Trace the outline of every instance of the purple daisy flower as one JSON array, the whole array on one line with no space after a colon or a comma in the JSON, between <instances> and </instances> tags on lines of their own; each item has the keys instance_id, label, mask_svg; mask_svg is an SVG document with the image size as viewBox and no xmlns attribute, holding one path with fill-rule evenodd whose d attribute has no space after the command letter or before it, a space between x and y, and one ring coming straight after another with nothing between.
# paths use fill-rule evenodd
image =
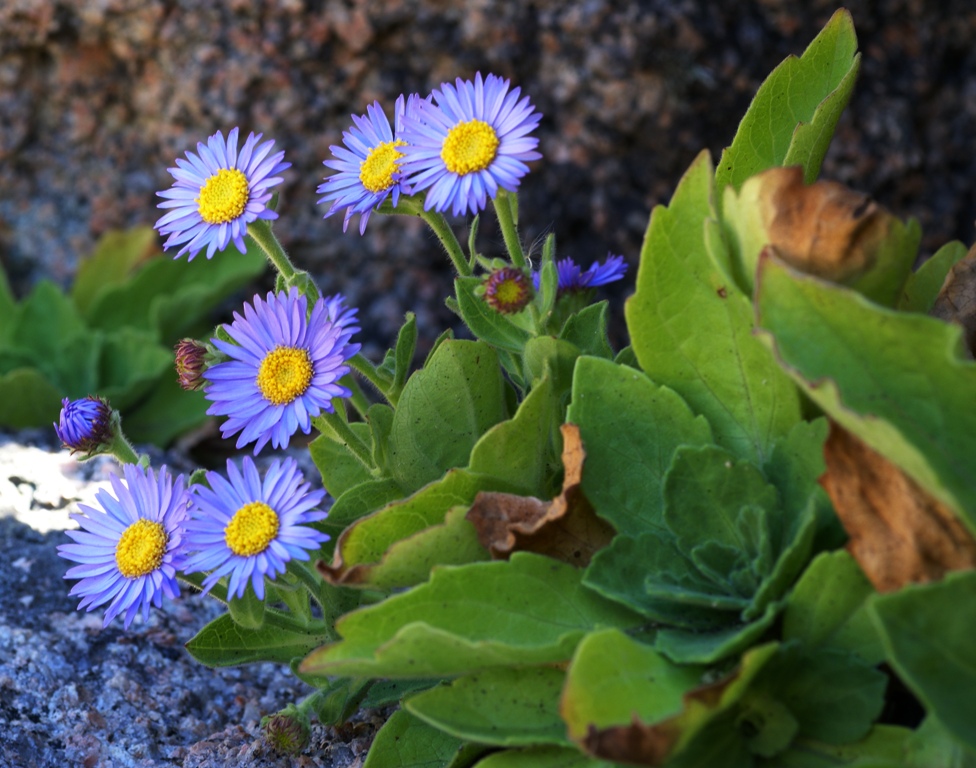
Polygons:
<instances>
[{"instance_id":1,"label":"purple daisy flower","mask_svg":"<svg viewBox=\"0 0 976 768\"><path fill-rule=\"evenodd\" d=\"M282 161L284 151L270 154L275 141L259 142L263 135L251 133L238 153L238 128L234 127L225 139L220 131L209 138L207 144L197 143L197 153L186 151L186 161L176 158L177 167L168 169L176 181L172 187L156 194L166 200L157 207L171 210L156 221L155 228L164 236L168 236L163 249L182 244L175 258L187 253L190 261L205 247L208 260L218 251L223 251L232 241L241 253L246 252L244 240L248 224L258 219L276 219L278 214L266 207L272 196L271 188L283 180L276 175L292 165Z\"/></svg>"},{"instance_id":2,"label":"purple daisy flower","mask_svg":"<svg viewBox=\"0 0 976 768\"><path fill-rule=\"evenodd\" d=\"M595 261L585 272L570 258L561 259L556 262L558 278L558 293L561 294L601 286L622 279L627 272L627 265L623 256L616 256L609 254L603 265ZM540 284L540 273L536 271L532 273L534 286L538 291Z\"/></svg>"},{"instance_id":3,"label":"purple daisy flower","mask_svg":"<svg viewBox=\"0 0 976 768\"><path fill-rule=\"evenodd\" d=\"M208 487L198 483L190 489L191 518L186 525L186 549L191 553L184 566L185 573L210 571L202 583L206 592L223 576L229 576L228 592L230 596L242 597L249 581L258 599L265 599L264 578L274 579L285 570L288 560L309 560L309 551L317 551L328 536L306 525L324 519L327 514L314 508L320 504L326 493L322 490L311 491L294 459L274 460L262 480L251 457L244 457L241 472L231 459L227 461L227 479L215 472L206 472Z\"/></svg>"},{"instance_id":4,"label":"purple daisy flower","mask_svg":"<svg viewBox=\"0 0 976 768\"><path fill-rule=\"evenodd\" d=\"M351 396L351 391L336 382L351 369L345 363L359 351L361 345L348 343L352 334L359 330L352 313L333 297L330 301L340 309L334 319L330 318L330 305L320 298L308 315L306 297L293 287L288 293L268 293L266 299L255 296L252 304L244 304L244 316L234 312L234 322L222 327L236 344L213 338L212 343L232 360L209 367L202 375L208 382L204 394L212 403L207 414L229 417L220 430L225 438L240 431L237 448L256 441L255 455L270 441L275 448L286 448L292 435L300 428L307 435L311 430L311 419L323 411L333 412L332 398Z\"/></svg>"},{"instance_id":5,"label":"purple daisy flower","mask_svg":"<svg viewBox=\"0 0 976 768\"><path fill-rule=\"evenodd\" d=\"M107 626L115 616L123 612L126 629L141 609L144 620L148 619L150 604L160 607L163 594L172 599L180 595L175 573L181 566L181 545L188 504L182 474L173 480L164 465L158 473L127 463L123 468L125 482L114 476L110 478L115 497L106 488L96 492L96 500L102 509L79 504L81 512L70 515L82 528L65 532L75 543L59 545L58 552L60 556L81 564L68 569L64 578L79 579L69 594L82 596L78 609L87 608L88 612L108 603L103 626Z\"/></svg>"},{"instance_id":6,"label":"purple daisy flower","mask_svg":"<svg viewBox=\"0 0 976 768\"><path fill-rule=\"evenodd\" d=\"M368 106L366 115L352 117L354 125L343 134L343 146L329 146L335 159L323 161L323 165L339 172L327 178L316 190L324 196L318 200L319 204L332 202L325 219L344 208L343 232L347 229L351 216L360 213L360 234L364 233L370 214L389 197L394 208L398 203L402 188L400 180L400 163L405 143L400 137L407 101L403 95L397 98L394 109L395 133L378 101ZM421 98L412 94L409 99L411 106Z\"/></svg>"},{"instance_id":7,"label":"purple daisy flower","mask_svg":"<svg viewBox=\"0 0 976 768\"><path fill-rule=\"evenodd\" d=\"M91 456L99 449L105 447L111 438L111 409L105 399L95 396L90 396L72 401L64 397L58 423L54 425L56 433L63 446L70 449L72 453L83 452Z\"/></svg>"},{"instance_id":8,"label":"purple daisy flower","mask_svg":"<svg viewBox=\"0 0 976 768\"><path fill-rule=\"evenodd\" d=\"M436 104L420 101L407 111L401 136L406 142L401 169L410 193L428 190L424 209L442 212L451 208L454 215L477 212L485 208L488 197L495 198L499 187L512 192L517 190L520 178L528 172L527 162L542 157L536 150L538 139L527 135L536 128L541 118L526 97L519 101L520 88L509 90L510 82L492 74L483 79L479 72L473 82L457 79L455 86L445 83L431 94Z\"/></svg>"}]
</instances>

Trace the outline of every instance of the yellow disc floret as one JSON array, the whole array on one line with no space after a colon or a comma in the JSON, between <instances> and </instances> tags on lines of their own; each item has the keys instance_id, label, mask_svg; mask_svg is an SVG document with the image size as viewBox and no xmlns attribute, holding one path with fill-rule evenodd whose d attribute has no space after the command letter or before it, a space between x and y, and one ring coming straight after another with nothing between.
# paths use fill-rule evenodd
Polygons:
<instances>
[{"instance_id":1,"label":"yellow disc floret","mask_svg":"<svg viewBox=\"0 0 976 768\"><path fill-rule=\"evenodd\" d=\"M367 158L361 162L359 178L364 188L370 192L377 193L386 190L394 184L393 175L399 171L398 161L405 155L397 149L407 143L401 140L394 141L381 143L369 151Z\"/></svg>"},{"instance_id":2,"label":"yellow disc floret","mask_svg":"<svg viewBox=\"0 0 976 768\"><path fill-rule=\"evenodd\" d=\"M495 158L500 141L494 129L488 124L479 120L472 120L455 125L449 131L442 146L441 157L448 171L462 175L486 169Z\"/></svg>"},{"instance_id":3,"label":"yellow disc floret","mask_svg":"<svg viewBox=\"0 0 976 768\"><path fill-rule=\"evenodd\" d=\"M145 519L140 519L126 527L116 547L115 560L120 573L127 578L136 578L150 573L160 567L168 541L168 536L162 524Z\"/></svg>"},{"instance_id":4,"label":"yellow disc floret","mask_svg":"<svg viewBox=\"0 0 976 768\"><path fill-rule=\"evenodd\" d=\"M245 557L255 555L264 551L277 535L279 528L279 519L277 513L269 506L263 502L255 501L244 505L235 513L230 522L224 530L226 544L234 554Z\"/></svg>"},{"instance_id":5,"label":"yellow disc floret","mask_svg":"<svg viewBox=\"0 0 976 768\"><path fill-rule=\"evenodd\" d=\"M209 224L220 224L233 221L242 214L249 200L250 190L246 175L238 169L221 169L208 178L195 201L198 205L198 211L203 221Z\"/></svg>"},{"instance_id":6,"label":"yellow disc floret","mask_svg":"<svg viewBox=\"0 0 976 768\"><path fill-rule=\"evenodd\" d=\"M290 403L306 391L313 377L313 368L307 349L279 346L266 355L259 368L256 381L265 399L275 405L285 405Z\"/></svg>"}]
</instances>

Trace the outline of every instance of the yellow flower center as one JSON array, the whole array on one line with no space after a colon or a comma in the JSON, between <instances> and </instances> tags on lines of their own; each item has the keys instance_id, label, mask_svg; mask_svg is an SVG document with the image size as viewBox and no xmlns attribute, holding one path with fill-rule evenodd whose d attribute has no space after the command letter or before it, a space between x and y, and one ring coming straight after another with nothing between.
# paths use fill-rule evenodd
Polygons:
<instances>
[{"instance_id":1,"label":"yellow flower center","mask_svg":"<svg viewBox=\"0 0 976 768\"><path fill-rule=\"evenodd\" d=\"M242 507L236 512L224 531L226 544L234 554L246 557L262 553L277 535L279 528L279 518L275 511L263 502L250 502Z\"/></svg>"},{"instance_id":2,"label":"yellow flower center","mask_svg":"<svg viewBox=\"0 0 976 768\"><path fill-rule=\"evenodd\" d=\"M219 169L217 173L208 178L195 201L198 205L198 210L204 222L211 224L223 224L234 220L242 214L248 202L250 191L246 175L238 169Z\"/></svg>"},{"instance_id":3,"label":"yellow flower center","mask_svg":"<svg viewBox=\"0 0 976 768\"><path fill-rule=\"evenodd\" d=\"M382 143L370 150L365 160L361 163L359 178L364 188L370 192L377 193L387 189L395 183L392 176L399 171L399 165L397 161L405 155L396 148L407 144L401 140Z\"/></svg>"},{"instance_id":4,"label":"yellow flower center","mask_svg":"<svg viewBox=\"0 0 976 768\"><path fill-rule=\"evenodd\" d=\"M515 279L510 279L502 280L498 285L496 291L497 300L500 304L509 306L522 302L526 292L524 286Z\"/></svg>"},{"instance_id":5,"label":"yellow flower center","mask_svg":"<svg viewBox=\"0 0 976 768\"><path fill-rule=\"evenodd\" d=\"M265 398L273 404L282 405L290 403L306 391L313 376L313 367L307 351L302 348L298 348L278 346L268 354L261 363L257 376L257 384Z\"/></svg>"},{"instance_id":6,"label":"yellow flower center","mask_svg":"<svg viewBox=\"0 0 976 768\"><path fill-rule=\"evenodd\" d=\"M168 537L162 524L145 519L140 519L127 527L117 544L115 556L117 567L122 575L131 579L146 575L157 569L161 565L168 541Z\"/></svg>"},{"instance_id":7,"label":"yellow flower center","mask_svg":"<svg viewBox=\"0 0 976 768\"><path fill-rule=\"evenodd\" d=\"M489 166L495 157L500 141L494 129L488 124L478 119L457 124L449 131L442 146L441 157L448 171L462 175L483 170Z\"/></svg>"}]
</instances>

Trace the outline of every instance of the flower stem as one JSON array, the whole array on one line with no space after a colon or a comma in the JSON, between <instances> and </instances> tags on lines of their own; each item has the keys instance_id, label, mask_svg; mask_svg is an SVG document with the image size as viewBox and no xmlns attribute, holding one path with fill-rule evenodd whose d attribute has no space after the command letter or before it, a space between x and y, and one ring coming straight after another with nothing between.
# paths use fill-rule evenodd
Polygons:
<instances>
[{"instance_id":1,"label":"flower stem","mask_svg":"<svg viewBox=\"0 0 976 768\"><path fill-rule=\"evenodd\" d=\"M319 416L312 419L313 423L319 431L333 436L336 440L345 445L362 464L371 472L375 469L370 450L366 445L352 430L349 425L338 413L323 411Z\"/></svg>"},{"instance_id":2,"label":"flower stem","mask_svg":"<svg viewBox=\"0 0 976 768\"><path fill-rule=\"evenodd\" d=\"M361 354L357 354L351 358L347 362L352 368L375 387L387 400L391 405L396 406L396 399L389 390L390 383L381 378L375 366Z\"/></svg>"},{"instance_id":3,"label":"flower stem","mask_svg":"<svg viewBox=\"0 0 976 768\"><path fill-rule=\"evenodd\" d=\"M289 280L295 276L296 269L273 233L269 220L258 219L248 225L248 234L264 252L268 259L278 272L285 280Z\"/></svg>"},{"instance_id":4,"label":"flower stem","mask_svg":"<svg viewBox=\"0 0 976 768\"><path fill-rule=\"evenodd\" d=\"M460 244L451 228L443 216L439 213L421 209L418 214L431 228L437 236L450 257L459 276L468 276L472 275L472 269L462 251Z\"/></svg>"},{"instance_id":5,"label":"flower stem","mask_svg":"<svg viewBox=\"0 0 976 768\"><path fill-rule=\"evenodd\" d=\"M513 265L518 268L523 268L527 265L518 235L512 204L515 194L499 188L498 194L493 200L494 209L503 235L504 241Z\"/></svg>"}]
</instances>

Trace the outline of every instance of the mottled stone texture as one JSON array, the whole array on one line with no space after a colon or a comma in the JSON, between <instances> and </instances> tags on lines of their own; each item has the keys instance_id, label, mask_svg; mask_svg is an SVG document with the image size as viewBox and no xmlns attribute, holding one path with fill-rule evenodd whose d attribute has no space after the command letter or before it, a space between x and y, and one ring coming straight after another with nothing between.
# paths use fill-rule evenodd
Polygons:
<instances>
[{"instance_id":1,"label":"mottled stone texture","mask_svg":"<svg viewBox=\"0 0 976 768\"><path fill-rule=\"evenodd\" d=\"M375 99L389 106L401 91L426 92L443 81L489 71L512 78L545 114L539 133L544 158L522 184L523 233L532 240L554 230L561 253L586 262L616 251L635 264L651 206L667 201L684 169L702 147L718 158L762 78L788 54L801 52L837 6L835 2L778 0L726 3L686 0L537 2L382 0L5 0L0 11L0 258L21 292L43 275L69 284L79 258L104 229L155 221L154 192L170 184L166 169L176 156L218 129L260 130L280 143L293 165L283 186L278 233L300 266L310 269L326 291L344 290L361 307L365 334L387 345L407 308L418 309L422 334L435 334L451 318L441 303L450 280L446 260L418 221L372 219L366 236L341 232L340 216L322 222L315 192L330 145L338 143L350 117ZM973 239L972 138L976 133L976 15L969 2L924 3L920 0L850 1L864 57L861 79L825 166L825 175L873 194L900 216L917 216L925 229L925 252L950 238ZM501 250L493 222L485 221L482 249L490 253ZM632 290L632 277L611 295L619 299Z\"/></svg>"}]
</instances>

